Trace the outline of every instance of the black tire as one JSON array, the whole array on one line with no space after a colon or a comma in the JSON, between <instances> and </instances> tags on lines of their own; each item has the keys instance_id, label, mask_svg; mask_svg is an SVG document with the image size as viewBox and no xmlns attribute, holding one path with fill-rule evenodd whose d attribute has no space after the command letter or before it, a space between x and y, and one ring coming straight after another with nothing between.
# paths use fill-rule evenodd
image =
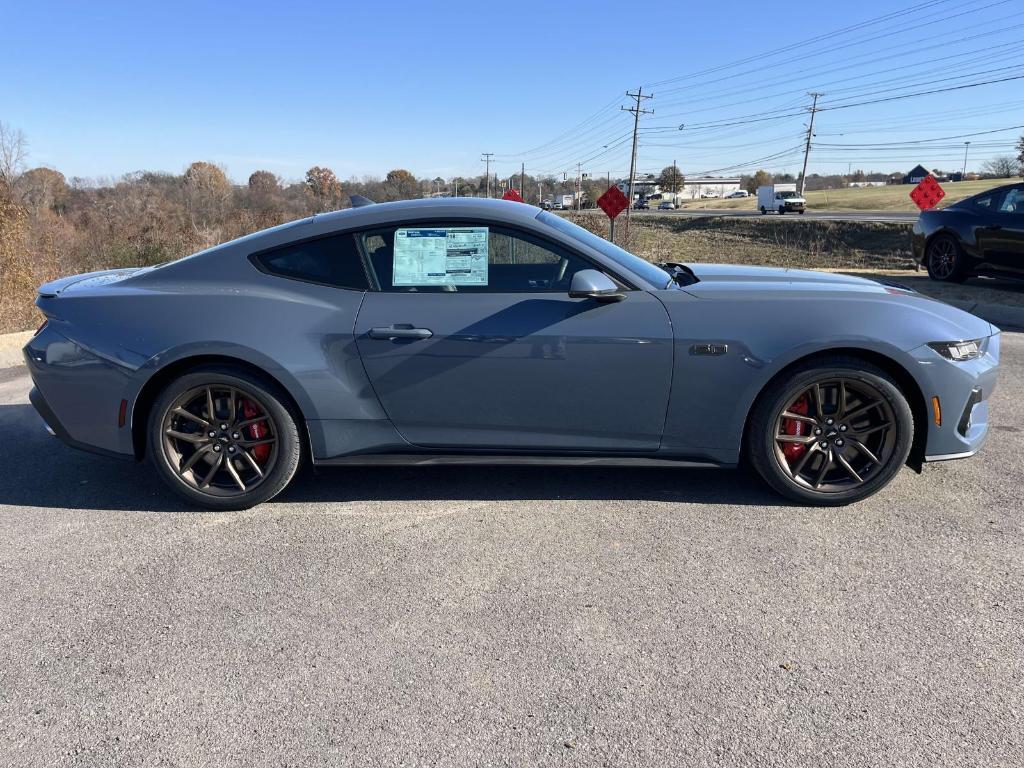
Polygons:
<instances>
[{"instance_id":1,"label":"black tire","mask_svg":"<svg viewBox=\"0 0 1024 768\"><path fill-rule=\"evenodd\" d=\"M156 399L151 410L147 432L148 454L158 474L170 488L191 503L219 511L248 509L274 497L286 487L295 474L303 454L299 427L300 417L289 404L288 398L271 382L239 368L218 365L197 368L169 383ZM216 419L208 426L219 435L213 439L210 431L193 423L209 419L208 410L192 409L199 414L184 420L174 414L181 411L181 399L208 389L213 392ZM271 443L266 453L266 465L261 467L255 448L246 448L246 439L256 443L261 434L242 422L249 420L242 408L255 408L267 438L262 443ZM224 482L201 487L199 469L211 469L217 483L222 476L241 477L238 482L245 487L246 460L251 467L252 486L244 491L237 487L224 487ZM194 469L182 469L188 462L184 454L178 454L178 446L181 450L207 454L193 460ZM195 430L185 442L165 435L177 435L184 429ZM222 470L212 469L218 456ZM234 462L229 471L226 462Z\"/></svg>"},{"instance_id":2,"label":"black tire","mask_svg":"<svg viewBox=\"0 0 1024 768\"><path fill-rule=\"evenodd\" d=\"M767 214L767 210L765 206L761 206L760 208L760 212L762 215L766 215Z\"/></svg>"},{"instance_id":3,"label":"black tire","mask_svg":"<svg viewBox=\"0 0 1024 768\"><path fill-rule=\"evenodd\" d=\"M805 212L805 210L804 209L800 209L799 212L799 214L803 215Z\"/></svg>"},{"instance_id":4,"label":"black tire","mask_svg":"<svg viewBox=\"0 0 1024 768\"><path fill-rule=\"evenodd\" d=\"M929 241L926 249L925 264L930 278L937 281L956 283L962 283L970 276L963 251L957 239L950 234L938 234Z\"/></svg>"},{"instance_id":5,"label":"black tire","mask_svg":"<svg viewBox=\"0 0 1024 768\"><path fill-rule=\"evenodd\" d=\"M778 214L780 215L784 215L785 213L785 209L784 207L780 207L779 209L778 207Z\"/></svg>"},{"instance_id":6,"label":"black tire","mask_svg":"<svg viewBox=\"0 0 1024 768\"><path fill-rule=\"evenodd\" d=\"M784 496L808 505L841 506L864 499L887 485L906 462L913 443L914 425L911 409L900 389L887 373L866 361L851 357L836 356L809 361L769 384L759 397L748 422L745 450L751 464L768 485ZM867 411L889 422L891 426L873 427L873 437L861 437L867 428L856 426L858 419L868 420L868 416L853 415L852 425L842 432L843 422L835 419L826 427L823 418L815 427L807 426L807 440L811 440L804 463L808 465L810 474L817 474L817 467L824 466L822 487L817 490L803 478L798 468L788 463L780 437L787 438L789 433L779 434L779 424L790 423L781 414L794 406L795 401L816 384L827 394L831 382L841 381L846 389L843 402L851 402L854 409L862 406L852 398L864 393L867 403L877 393L879 405ZM840 461L845 461L859 481L853 479ZM861 440L867 453L860 453ZM862 466L859 473L852 465ZM872 463L867 454L878 460ZM824 433L811 432L823 428Z\"/></svg>"}]
</instances>

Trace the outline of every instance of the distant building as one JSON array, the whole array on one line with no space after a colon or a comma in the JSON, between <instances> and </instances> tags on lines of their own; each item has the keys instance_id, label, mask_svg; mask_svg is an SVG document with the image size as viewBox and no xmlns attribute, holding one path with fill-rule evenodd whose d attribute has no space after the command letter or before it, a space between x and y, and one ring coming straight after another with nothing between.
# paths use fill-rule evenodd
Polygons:
<instances>
[{"instance_id":1,"label":"distant building","mask_svg":"<svg viewBox=\"0 0 1024 768\"><path fill-rule=\"evenodd\" d=\"M685 178L682 191L677 196L683 199L722 198L740 189L740 179L706 178Z\"/></svg>"},{"instance_id":2,"label":"distant building","mask_svg":"<svg viewBox=\"0 0 1024 768\"><path fill-rule=\"evenodd\" d=\"M887 181L857 181L855 182L848 182L847 185L848 188L883 187L887 185Z\"/></svg>"},{"instance_id":3,"label":"distant building","mask_svg":"<svg viewBox=\"0 0 1024 768\"><path fill-rule=\"evenodd\" d=\"M926 177L932 173L920 163L903 178L903 184L918 184Z\"/></svg>"},{"instance_id":4,"label":"distant building","mask_svg":"<svg viewBox=\"0 0 1024 768\"><path fill-rule=\"evenodd\" d=\"M721 198L740 189L740 182L739 178L731 179L708 177L704 178L685 178L681 191L675 194L662 191L655 178L635 179L633 186L634 198L641 196L645 197L658 196L662 199L670 199L675 198L675 202L705 198ZM618 189L628 196L629 183L628 179L617 183Z\"/></svg>"}]
</instances>

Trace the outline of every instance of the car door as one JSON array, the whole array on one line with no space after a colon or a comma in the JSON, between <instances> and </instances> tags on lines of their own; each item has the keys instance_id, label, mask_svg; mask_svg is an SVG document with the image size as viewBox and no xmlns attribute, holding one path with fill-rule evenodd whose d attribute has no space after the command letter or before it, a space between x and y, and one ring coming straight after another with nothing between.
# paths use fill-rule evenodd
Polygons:
<instances>
[{"instance_id":1,"label":"car door","mask_svg":"<svg viewBox=\"0 0 1024 768\"><path fill-rule=\"evenodd\" d=\"M570 298L567 291L574 272L596 266L574 251L525 231L471 222L425 223L365 231L355 235L377 288L366 294L355 325L357 345L371 384L387 414L404 438L416 445L435 448L539 451L652 451L660 446L672 372L672 333L666 309L652 294L622 284L626 299L612 303Z\"/></svg>"},{"instance_id":2,"label":"car door","mask_svg":"<svg viewBox=\"0 0 1024 768\"><path fill-rule=\"evenodd\" d=\"M1003 271L1024 273L1024 186L1015 186L993 198L991 213L985 213L985 220L979 227L977 237L985 261Z\"/></svg>"}]
</instances>

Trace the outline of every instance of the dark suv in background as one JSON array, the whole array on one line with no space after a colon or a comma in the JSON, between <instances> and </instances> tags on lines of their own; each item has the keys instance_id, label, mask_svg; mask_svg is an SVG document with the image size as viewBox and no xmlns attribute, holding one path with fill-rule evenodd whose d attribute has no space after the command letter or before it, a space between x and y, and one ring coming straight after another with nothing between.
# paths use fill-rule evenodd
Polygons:
<instances>
[{"instance_id":1,"label":"dark suv in background","mask_svg":"<svg viewBox=\"0 0 1024 768\"><path fill-rule=\"evenodd\" d=\"M958 202L943 209L926 210L921 213L913 229L913 251L915 260L925 267L932 279L951 282L961 282L975 274L1024 279L1024 182L995 188Z\"/></svg>"}]
</instances>

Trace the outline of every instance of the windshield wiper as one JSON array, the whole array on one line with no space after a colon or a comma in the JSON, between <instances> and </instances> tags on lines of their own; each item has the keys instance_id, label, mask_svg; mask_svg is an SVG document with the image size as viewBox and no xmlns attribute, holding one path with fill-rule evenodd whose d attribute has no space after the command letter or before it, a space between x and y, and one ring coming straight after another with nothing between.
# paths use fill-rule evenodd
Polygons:
<instances>
[{"instance_id":1,"label":"windshield wiper","mask_svg":"<svg viewBox=\"0 0 1024 768\"><path fill-rule=\"evenodd\" d=\"M690 267L685 264L676 262L662 262L657 265L669 274L673 282L680 286L688 286L699 282L699 279Z\"/></svg>"}]
</instances>

